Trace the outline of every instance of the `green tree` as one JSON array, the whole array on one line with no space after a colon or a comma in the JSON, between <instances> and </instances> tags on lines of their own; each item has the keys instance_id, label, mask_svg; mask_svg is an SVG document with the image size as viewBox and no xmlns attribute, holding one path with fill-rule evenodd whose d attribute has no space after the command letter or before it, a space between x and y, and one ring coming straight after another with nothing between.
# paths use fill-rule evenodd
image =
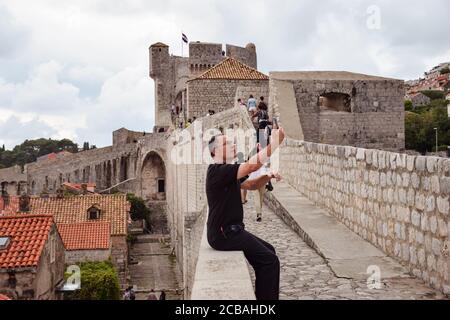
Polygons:
<instances>
[{"instance_id":1,"label":"green tree","mask_svg":"<svg viewBox=\"0 0 450 320\"><path fill-rule=\"evenodd\" d=\"M447 101L439 99L438 100L434 100L427 106L417 108L412 112L406 112L405 119L405 128L406 148L418 151L422 153L435 151L436 147L436 130L433 128L438 128L438 139L439 149L444 150L450 143L450 121L447 110Z\"/></svg>"},{"instance_id":2,"label":"green tree","mask_svg":"<svg viewBox=\"0 0 450 320\"><path fill-rule=\"evenodd\" d=\"M415 108L413 108L413 104L411 100L407 100L404 102L405 110L406 111L411 111Z\"/></svg>"},{"instance_id":3,"label":"green tree","mask_svg":"<svg viewBox=\"0 0 450 320\"><path fill-rule=\"evenodd\" d=\"M420 152L425 152L426 149L425 140L421 133L423 126L423 120L421 115L411 112L406 112L405 117L405 131L406 149L419 151Z\"/></svg>"},{"instance_id":4,"label":"green tree","mask_svg":"<svg viewBox=\"0 0 450 320\"><path fill-rule=\"evenodd\" d=\"M147 220L150 219L150 215L151 213L149 209L145 204L144 200L142 198L138 197L131 193L127 193L127 199L130 203L131 205L130 212L130 216L133 221L145 219Z\"/></svg>"},{"instance_id":5,"label":"green tree","mask_svg":"<svg viewBox=\"0 0 450 320\"><path fill-rule=\"evenodd\" d=\"M85 262L80 264L81 274L81 289L77 291L72 295L72 299L77 300L120 300L120 287L117 273L114 267L110 261L106 261L102 262Z\"/></svg>"},{"instance_id":6,"label":"green tree","mask_svg":"<svg viewBox=\"0 0 450 320\"><path fill-rule=\"evenodd\" d=\"M448 67L444 67L446 68L441 69L440 73L441 75L448 74L450 73L450 68Z\"/></svg>"},{"instance_id":7,"label":"green tree","mask_svg":"<svg viewBox=\"0 0 450 320\"><path fill-rule=\"evenodd\" d=\"M22 144L15 146L13 150L9 151L0 149L0 165L7 167L18 165L22 166L28 163L34 162L37 158L54 152L57 153L63 151L74 153L78 152L78 145L70 140L66 139L60 140L46 139L40 138L42 139L29 140L25 140Z\"/></svg>"},{"instance_id":8,"label":"green tree","mask_svg":"<svg viewBox=\"0 0 450 320\"><path fill-rule=\"evenodd\" d=\"M433 100L441 99L445 99L445 93L443 91L433 90L425 90L420 92L422 93L428 97Z\"/></svg>"}]
</instances>

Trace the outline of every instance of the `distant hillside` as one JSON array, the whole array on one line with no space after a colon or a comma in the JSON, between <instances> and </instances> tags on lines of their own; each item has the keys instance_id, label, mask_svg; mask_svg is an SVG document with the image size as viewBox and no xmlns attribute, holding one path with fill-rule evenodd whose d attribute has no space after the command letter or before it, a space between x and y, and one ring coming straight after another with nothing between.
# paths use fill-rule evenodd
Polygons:
<instances>
[{"instance_id":1,"label":"distant hillside","mask_svg":"<svg viewBox=\"0 0 450 320\"><path fill-rule=\"evenodd\" d=\"M89 149L89 143L86 142L81 150L79 148L77 144L68 139L57 140L41 138L42 139L31 140L27 140L21 144L16 146L13 150L6 150L4 144L0 149L0 168L10 167L16 165L22 166L28 163L35 162L40 157L54 153L67 152L76 153L80 151ZM95 149L95 146L91 147Z\"/></svg>"}]
</instances>

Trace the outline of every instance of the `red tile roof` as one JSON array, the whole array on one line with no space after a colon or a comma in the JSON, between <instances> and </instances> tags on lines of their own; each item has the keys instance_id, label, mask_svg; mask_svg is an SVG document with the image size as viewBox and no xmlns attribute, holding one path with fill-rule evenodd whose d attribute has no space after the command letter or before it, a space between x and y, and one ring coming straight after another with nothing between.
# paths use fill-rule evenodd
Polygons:
<instances>
[{"instance_id":1,"label":"red tile roof","mask_svg":"<svg viewBox=\"0 0 450 320\"><path fill-rule=\"evenodd\" d=\"M233 58L229 57L196 78L191 80L212 79L243 80L269 80L268 76L256 70Z\"/></svg>"},{"instance_id":2,"label":"red tile roof","mask_svg":"<svg viewBox=\"0 0 450 320\"><path fill-rule=\"evenodd\" d=\"M15 214L19 209L19 198L14 196L10 196L7 204L4 203L4 200L1 196L0 199L0 216L3 214Z\"/></svg>"},{"instance_id":3,"label":"red tile roof","mask_svg":"<svg viewBox=\"0 0 450 320\"><path fill-rule=\"evenodd\" d=\"M95 204L99 205L101 212L99 219L94 222L110 222L111 226L111 235L126 235L129 216L130 205L126 198L126 194L104 195L96 195L67 196L61 199L54 197L47 198L31 197L30 202L30 210L29 214L53 214L57 224L69 224L89 222L93 222L92 220L89 220L87 210ZM10 197L11 206L4 210L4 214L17 213L19 208L18 203L18 197Z\"/></svg>"},{"instance_id":4,"label":"red tile roof","mask_svg":"<svg viewBox=\"0 0 450 320\"><path fill-rule=\"evenodd\" d=\"M0 295L0 301L7 300L11 300L8 296L1 294Z\"/></svg>"},{"instance_id":5,"label":"red tile roof","mask_svg":"<svg viewBox=\"0 0 450 320\"><path fill-rule=\"evenodd\" d=\"M88 223L70 224L59 224L58 229L65 247L67 251L78 250L90 250L103 249L105 250L110 248L110 223L104 222L94 222Z\"/></svg>"},{"instance_id":6,"label":"red tile roof","mask_svg":"<svg viewBox=\"0 0 450 320\"><path fill-rule=\"evenodd\" d=\"M71 183L66 182L62 184L62 186L73 190L77 192L82 192L83 190L82 186L83 184L79 183L81 184ZM87 193L95 193L96 184L94 183L86 183L86 187Z\"/></svg>"},{"instance_id":7,"label":"red tile roof","mask_svg":"<svg viewBox=\"0 0 450 320\"><path fill-rule=\"evenodd\" d=\"M0 268L8 268L33 267L37 266L44 247L49 235L51 228L54 223L52 215L13 215L0 217L0 237L10 237L10 242L7 248L0 251Z\"/></svg>"}]
</instances>

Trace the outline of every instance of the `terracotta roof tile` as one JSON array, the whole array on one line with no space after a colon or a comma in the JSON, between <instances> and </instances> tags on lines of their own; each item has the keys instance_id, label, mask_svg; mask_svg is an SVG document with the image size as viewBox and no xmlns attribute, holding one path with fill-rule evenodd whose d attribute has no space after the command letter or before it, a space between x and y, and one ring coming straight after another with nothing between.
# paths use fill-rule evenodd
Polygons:
<instances>
[{"instance_id":1,"label":"terracotta roof tile","mask_svg":"<svg viewBox=\"0 0 450 320\"><path fill-rule=\"evenodd\" d=\"M191 80L212 79L244 80L267 80L270 78L268 76L262 73L257 70L252 68L233 58L229 57L220 63L205 72L196 78Z\"/></svg>"},{"instance_id":2,"label":"terracotta roof tile","mask_svg":"<svg viewBox=\"0 0 450 320\"><path fill-rule=\"evenodd\" d=\"M76 192L82 192L83 190L82 185L84 185L80 183L80 184L64 182L62 185L62 186L72 190ZM86 189L87 193L95 193L96 184L94 183L86 183Z\"/></svg>"},{"instance_id":3,"label":"terracotta roof tile","mask_svg":"<svg viewBox=\"0 0 450 320\"><path fill-rule=\"evenodd\" d=\"M0 199L0 216L3 214L15 214L19 209L19 198L17 197L9 197L9 199L8 203L4 203L4 200L1 196Z\"/></svg>"},{"instance_id":4,"label":"terracotta roof tile","mask_svg":"<svg viewBox=\"0 0 450 320\"><path fill-rule=\"evenodd\" d=\"M0 295L0 301L7 300L11 300L8 296L1 294Z\"/></svg>"},{"instance_id":5,"label":"terracotta roof tile","mask_svg":"<svg viewBox=\"0 0 450 320\"><path fill-rule=\"evenodd\" d=\"M13 215L0 217L0 237L7 237L11 239L6 249L0 250L0 268L8 268L31 267L37 266L45 244L48 238L49 233L54 222L51 215Z\"/></svg>"},{"instance_id":6,"label":"terracotta roof tile","mask_svg":"<svg viewBox=\"0 0 450 320\"><path fill-rule=\"evenodd\" d=\"M130 205L126 198L126 194L108 195L100 195L97 194L93 195L70 196L60 199L53 197L47 198L31 197L30 202L30 211L28 214L53 214L57 225L64 224L69 224L89 222L94 222L91 220L89 220L87 210L95 204L99 205L101 212L100 217L95 222L108 222L111 226L111 235L126 235L129 215ZM9 208L3 212L5 214L18 213L18 197L11 197L10 202L11 204Z\"/></svg>"},{"instance_id":7,"label":"terracotta roof tile","mask_svg":"<svg viewBox=\"0 0 450 320\"><path fill-rule=\"evenodd\" d=\"M106 249L110 249L110 223L106 222L85 222L87 223L69 224L59 224L58 229L66 249L67 250L85 250Z\"/></svg>"}]
</instances>

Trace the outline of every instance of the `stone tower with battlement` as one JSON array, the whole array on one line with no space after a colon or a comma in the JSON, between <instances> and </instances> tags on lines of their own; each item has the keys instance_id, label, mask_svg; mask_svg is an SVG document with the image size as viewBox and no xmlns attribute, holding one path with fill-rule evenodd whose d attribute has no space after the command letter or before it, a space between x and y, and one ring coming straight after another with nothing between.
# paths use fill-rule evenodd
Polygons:
<instances>
[{"instance_id":1,"label":"stone tower with battlement","mask_svg":"<svg viewBox=\"0 0 450 320\"><path fill-rule=\"evenodd\" d=\"M246 47L241 47L227 44L224 51L223 44L198 42L191 42L189 45L189 57L183 57L171 55L169 51L169 46L163 43L158 42L150 46L149 50L150 66L149 76L155 81L155 123L154 132L156 132L161 128L166 128L172 125L170 109L173 104L177 106L181 109L187 105L186 84L188 80L201 74L222 61L228 57L232 57L257 70L257 57L255 44L251 43L247 44Z\"/></svg>"}]
</instances>

